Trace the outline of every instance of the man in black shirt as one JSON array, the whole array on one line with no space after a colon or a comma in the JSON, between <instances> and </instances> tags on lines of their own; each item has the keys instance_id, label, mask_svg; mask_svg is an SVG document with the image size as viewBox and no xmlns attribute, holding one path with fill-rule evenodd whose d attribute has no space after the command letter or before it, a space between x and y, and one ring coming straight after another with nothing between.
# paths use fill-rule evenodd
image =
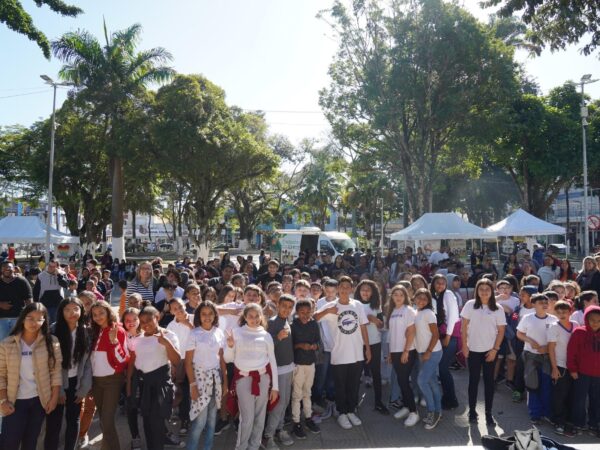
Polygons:
<instances>
[{"instance_id":1,"label":"man in black shirt","mask_svg":"<svg viewBox=\"0 0 600 450\"><path fill-rule=\"evenodd\" d=\"M0 341L8 336L20 313L24 306L32 302L33 297L31 286L25 278L15 275L13 262L5 261L0 266L1 273L0 280Z\"/></svg>"},{"instance_id":2,"label":"man in black shirt","mask_svg":"<svg viewBox=\"0 0 600 450\"><path fill-rule=\"evenodd\" d=\"M279 264L276 260L272 260L268 262L268 268L267 272L258 277L258 281L264 291L266 291L269 283L275 281L281 283L282 279L281 275L278 272L279 268Z\"/></svg>"}]
</instances>

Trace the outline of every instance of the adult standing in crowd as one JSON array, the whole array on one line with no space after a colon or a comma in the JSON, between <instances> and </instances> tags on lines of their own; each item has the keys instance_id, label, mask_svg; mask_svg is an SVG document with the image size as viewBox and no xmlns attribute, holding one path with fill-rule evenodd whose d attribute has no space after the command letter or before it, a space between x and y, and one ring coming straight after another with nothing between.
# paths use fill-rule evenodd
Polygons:
<instances>
[{"instance_id":1,"label":"adult standing in crowd","mask_svg":"<svg viewBox=\"0 0 600 450\"><path fill-rule=\"evenodd\" d=\"M4 261L0 266L1 271L0 282L0 341L8 336L16 322L22 309L33 300L32 289L28 281L24 278L15 274L14 264L9 261Z\"/></svg>"},{"instance_id":2,"label":"adult standing in crowd","mask_svg":"<svg viewBox=\"0 0 600 450\"><path fill-rule=\"evenodd\" d=\"M46 269L39 274L33 292L34 300L42 303L47 308L49 317L50 323L56 322L56 314L59 303L64 299L64 293L68 286L68 279L63 270L58 268L58 263L52 260L47 263Z\"/></svg>"},{"instance_id":3,"label":"adult standing in crowd","mask_svg":"<svg viewBox=\"0 0 600 450\"><path fill-rule=\"evenodd\" d=\"M597 263L595 258L591 256L586 256L583 261L583 268L576 280L580 287L582 291L592 290L596 292L599 297L600 295L600 271L598 270Z\"/></svg>"},{"instance_id":4,"label":"adult standing in crowd","mask_svg":"<svg viewBox=\"0 0 600 450\"><path fill-rule=\"evenodd\" d=\"M134 280L128 283L127 290L127 297L135 293L141 294L142 300L147 300L154 304L153 274L152 264L147 261L142 263L138 266Z\"/></svg>"}]
</instances>

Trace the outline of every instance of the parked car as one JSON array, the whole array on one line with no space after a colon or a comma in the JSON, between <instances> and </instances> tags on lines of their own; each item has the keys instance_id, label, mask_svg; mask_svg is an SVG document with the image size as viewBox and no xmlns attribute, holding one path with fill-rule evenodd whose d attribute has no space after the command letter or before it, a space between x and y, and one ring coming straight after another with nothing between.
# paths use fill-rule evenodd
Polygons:
<instances>
[{"instance_id":1,"label":"parked car","mask_svg":"<svg viewBox=\"0 0 600 450\"><path fill-rule=\"evenodd\" d=\"M169 252L174 250L174 248L173 244L169 243L164 243L159 245L159 251L164 252Z\"/></svg>"}]
</instances>

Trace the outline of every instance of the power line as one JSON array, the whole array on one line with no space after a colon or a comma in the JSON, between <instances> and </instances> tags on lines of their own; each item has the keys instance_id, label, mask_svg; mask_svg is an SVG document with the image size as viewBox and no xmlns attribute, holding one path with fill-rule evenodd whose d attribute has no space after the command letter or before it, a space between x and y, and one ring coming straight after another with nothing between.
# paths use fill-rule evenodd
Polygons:
<instances>
[{"instance_id":1,"label":"power line","mask_svg":"<svg viewBox=\"0 0 600 450\"><path fill-rule=\"evenodd\" d=\"M1 96L0 99L2 99L18 97L33 95L50 92L49 91L48 89L44 89L39 91L27 93L10 95L6 96Z\"/></svg>"},{"instance_id":2,"label":"power line","mask_svg":"<svg viewBox=\"0 0 600 450\"><path fill-rule=\"evenodd\" d=\"M249 109L243 108L244 111L250 112L254 112L258 111L268 113L276 113L297 114L323 114L323 112L321 111L299 110L275 110L253 109Z\"/></svg>"}]
</instances>

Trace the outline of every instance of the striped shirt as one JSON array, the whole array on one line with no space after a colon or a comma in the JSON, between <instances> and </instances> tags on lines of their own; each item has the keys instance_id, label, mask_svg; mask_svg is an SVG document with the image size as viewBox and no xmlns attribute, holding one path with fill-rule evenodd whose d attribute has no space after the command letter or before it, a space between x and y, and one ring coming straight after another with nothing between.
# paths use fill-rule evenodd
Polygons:
<instances>
[{"instance_id":1,"label":"striped shirt","mask_svg":"<svg viewBox=\"0 0 600 450\"><path fill-rule=\"evenodd\" d=\"M143 300L148 300L154 304L154 296L153 285L152 281L148 282L148 286L145 286L140 282L136 278L136 280L129 282L127 288L127 297L134 293L140 294Z\"/></svg>"}]
</instances>

